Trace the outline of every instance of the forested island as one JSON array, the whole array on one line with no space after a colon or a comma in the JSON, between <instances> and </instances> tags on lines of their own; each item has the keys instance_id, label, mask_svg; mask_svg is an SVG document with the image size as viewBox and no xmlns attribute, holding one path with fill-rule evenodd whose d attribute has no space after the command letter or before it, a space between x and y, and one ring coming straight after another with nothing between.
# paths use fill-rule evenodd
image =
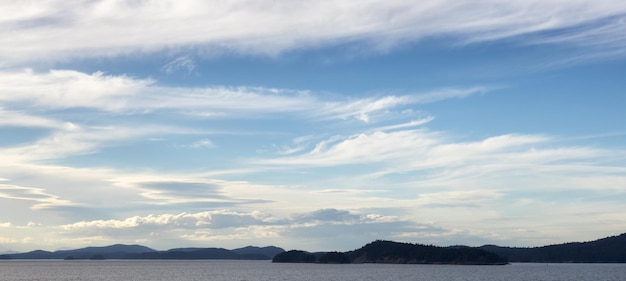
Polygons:
<instances>
[{"instance_id":1,"label":"forested island","mask_svg":"<svg viewBox=\"0 0 626 281\"><path fill-rule=\"evenodd\" d=\"M429 264L505 264L509 262L567 263L626 263L626 233L617 236L613 236L588 242L573 242L548 246L524 248L518 247L504 247L492 245L477 247L458 246L442 247L386 241L376 241L355 250L347 252L310 253L305 251L293 250L282 253L274 257L273 262L346 263L406 263Z\"/></svg>"},{"instance_id":2,"label":"forested island","mask_svg":"<svg viewBox=\"0 0 626 281\"><path fill-rule=\"evenodd\" d=\"M480 247L485 250L507 258L511 262L525 262L558 263L572 262L581 263L626 263L626 233L619 235L600 239L588 242L573 242L562 244L528 248L514 247L503 247L492 245L487 245Z\"/></svg>"},{"instance_id":3,"label":"forested island","mask_svg":"<svg viewBox=\"0 0 626 281\"><path fill-rule=\"evenodd\" d=\"M358 249L343 253L339 252L317 253L317 254L294 250L279 254L274 257L273 262L291 262L344 263L384 263L407 264L455 264L478 265L501 265L509 263L506 259L495 254L479 248L462 246L448 247L443 247L378 240L368 244Z\"/></svg>"}]
</instances>

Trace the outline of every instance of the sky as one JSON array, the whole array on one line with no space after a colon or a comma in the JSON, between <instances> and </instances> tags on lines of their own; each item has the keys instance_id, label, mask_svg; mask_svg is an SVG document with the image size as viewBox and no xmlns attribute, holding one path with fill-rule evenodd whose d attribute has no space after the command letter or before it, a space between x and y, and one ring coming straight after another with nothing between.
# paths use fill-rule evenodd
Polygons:
<instances>
[{"instance_id":1,"label":"sky","mask_svg":"<svg viewBox=\"0 0 626 281\"><path fill-rule=\"evenodd\" d=\"M31 1L0 1L0 251L52 250L116 244L140 244L161 250L179 247L221 247L230 249L251 245L315 251L351 250L377 239L437 245L468 245L537 246L574 241L586 241L626 233L626 2L617 0L543 0L499 1L487 0L361 1L225 0L217 1L169 0Z\"/></svg>"}]
</instances>

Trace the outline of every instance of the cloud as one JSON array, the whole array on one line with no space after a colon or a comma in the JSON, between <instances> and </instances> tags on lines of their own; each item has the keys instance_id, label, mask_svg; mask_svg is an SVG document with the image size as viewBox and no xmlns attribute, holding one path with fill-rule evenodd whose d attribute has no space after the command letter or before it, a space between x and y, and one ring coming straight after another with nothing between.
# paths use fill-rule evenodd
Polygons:
<instances>
[{"instance_id":1,"label":"cloud","mask_svg":"<svg viewBox=\"0 0 626 281\"><path fill-rule=\"evenodd\" d=\"M333 183L335 189L340 187L348 189L357 186L361 189L380 189L381 182L393 185L393 193L378 192L381 198L395 197L394 194L415 194L420 191L437 189L447 196L502 196L503 192L510 192L515 190L540 191L546 188L564 190L618 190L623 188L623 168L618 165L624 158L624 151L581 146L559 146L556 139L540 135L507 134L473 141L458 141L441 132L419 129L406 129L394 131L376 131L346 136L335 136L319 142L313 149L292 155L281 155L255 160L258 164L288 171L303 169L311 171L341 169L343 174L331 176L324 180L315 180L320 184ZM411 204L420 204L440 198L440 202L426 203L454 206L481 206L480 202L467 199L455 200L436 197L432 193ZM472 189L479 193L465 192Z\"/></svg>"},{"instance_id":2,"label":"cloud","mask_svg":"<svg viewBox=\"0 0 626 281\"><path fill-rule=\"evenodd\" d=\"M210 140L205 138L194 142L189 144L179 144L173 145L177 148L199 149L211 149L216 147L216 145Z\"/></svg>"},{"instance_id":3,"label":"cloud","mask_svg":"<svg viewBox=\"0 0 626 281\"><path fill-rule=\"evenodd\" d=\"M386 131L402 129L406 129L414 127L418 127L422 125L426 124L434 120L435 118L431 116L417 120L413 120L409 122L400 124L393 125L377 128L376 131Z\"/></svg>"},{"instance_id":4,"label":"cloud","mask_svg":"<svg viewBox=\"0 0 626 281\"><path fill-rule=\"evenodd\" d=\"M4 105L12 105L16 107L31 107L44 109L89 108L97 108L109 111L117 111L128 107L129 97L135 95L140 90L154 82L149 80L136 79L124 76L118 76L106 75L101 72L90 74L69 70L52 70L46 73L36 73L30 69L20 72L0 72L0 102Z\"/></svg>"},{"instance_id":5,"label":"cloud","mask_svg":"<svg viewBox=\"0 0 626 281\"><path fill-rule=\"evenodd\" d=\"M437 143L433 133L409 130L386 133L379 131L368 134L363 133L346 137L336 136L318 143L315 148L307 153L293 156L259 161L264 164L283 164L294 165L333 166L351 164L377 162L390 160L407 157L407 152L416 153L416 148L422 151Z\"/></svg>"},{"instance_id":6,"label":"cloud","mask_svg":"<svg viewBox=\"0 0 626 281\"><path fill-rule=\"evenodd\" d=\"M406 107L453 98L460 98L487 92L486 87L448 88L436 91L400 96L388 95L375 98L368 97L357 99L340 98L333 100L327 100L322 96L309 91L267 88L239 87L170 88L155 85L156 81L148 79L140 79L124 76L106 75L100 72L89 74L68 70L52 70L46 73L37 73L31 70L18 72L0 71L0 103L5 108L0 108L0 116L7 116L0 124L7 126L40 127L70 130L80 128L80 120L59 120L59 116L74 116L82 110L97 110L97 112L89 111L93 120L99 121L98 117L123 116L145 116L158 113L176 114L182 117L189 116L199 118L233 118L273 116L280 114L291 114L304 119L312 118L321 120L354 118L369 123L378 121L378 117ZM55 118L45 117L46 113L55 112ZM23 112L38 112L38 115L27 114Z\"/></svg>"},{"instance_id":7,"label":"cloud","mask_svg":"<svg viewBox=\"0 0 626 281\"><path fill-rule=\"evenodd\" d=\"M430 193L421 194L416 201L420 205L428 207L447 208L464 208L468 207L472 208L481 207L488 202L493 202L502 197L502 193L495 190L460 190L458 191L454 191Z\"/></svg>"},{"instance_id":8,"label":"cloud","mask_svg":"<svg viewBox=\"0 0 626 281\"><path fill-rule=\"evenodd\" d=\"M367 243L377 239L392 239L398 241L412 241L402 235L407 232L420 233L424 236L429 235L433 238L442 236L449 231L434 224L428 223L423 223L392 216L386 216L374 213L355 212L335 209L322 209L303 214L297 215L289 227L283 230L282 235L285 241L297 240L298 249L314 248L332 250L352 250L362 246ZM334 237L330 240L317 241L316 237ZM424 239L419 243L427 243L432 240Z\"/></svg>"},{"instance_id":9,"label":"cloud","mask_svg":"<svg viewBox=\"0 0 626 281\"><path fill-rule=\"evenodd\" d=\"M165 181L167 182L145 182L139 184L140 188L145 190L144 196L152 198L160 198L174 196L194 198L217 199L225 199L226 197L221 190L221 186L217 183L199 182Z\"/></svg>"},{"instance_id":10,"label":"cloud","mask_svg":"<svg viewBox=\"0 0 626 281\"><path fill-rule=\"evenodd\" d=\"M416 169L451 166L501 155L507 155L508 150L518 151L528 149L529 156L535 153L529 145L539 144L547 141L546 137L527 135L504 135L488 138L481 141L461 143L449 142L441 133L425 130L414 129L385 132L377 131L344 137L336 136L318 143L315 148L307 153L286 157L264 160L260 163L284 165L336 166L363 163L400 162L405 166L410 161L410 166ZM400 127L406 125L401 123Z\"/></svg>"},{"instance_id":11,"label":"cloud","mask_svg":"<svg viewBox=\"0 0 626 281\"><path fill-rule=\"evenodd\" d=\"M296 2L285 0L242 5L240 0L222 1L218 3L193 0L125 3L111 0L73 3L58 0L32 5L26 2L5 2L0 7L4 12L0 19L3 27L0 31L0 60L12 63L43 60L61 60L70 57L114 56L162 50L174 50L184 47L195 47L203 53L233 52L247 54L275 55L291 50L365 41L374 50L385 50L407 42L415 42L428 37L449 37L460 42L480 42L514 38L526 43L525 36L543 34L534 43L591 44L601 49L624 46L623 29L618 28L626 13L626 5L621 2L608 0L574 1L543 0L495 2L491 0L471 1L428 0L416 5L410 1L399 0L346 3L340 1Z\"/></svg>"},{"instance_id":12,"label":"cloud","mask_svg":"<svg viewBox=\"0 0 626 281\"><path fill-rule=\"evenodd\" d=\"M273 112L293 112L312 109L311 103L317 103L306 91L293 91L276 89L236 87L178 88L159 87L154 85L155 81L148 79L138 79L125 76L106 75L100 72L89 74L68 70L52 70L46 73L36 73L30 70L19 72L0 72L0 101L5 107L25 109L54 110L88 108L116 114L144 114L157 110L169 110L189 112L222 112L232 114L253 114Z\"/></svg>"},{"instance_id":13,"label":"cloud","mask_svg":"<svg viewBox=\"0 0 626 281\"><path fill-rule=\"evenodd\" d=\"M363 244L382 237L396 237L402 239L401 234L407 232L429 233L434 237L439 233L444 233L443 229L431 224L418 223L373 213L356 213L352 211L336 209L321 209L295 215L289 218L280 218L268 213L256 211L246 212L226 210L216 210L191 213L165 214L129 217L124 219L82 221L51 228L59 230L59 237L91 237L98 234L104 241L113 236L133 239L142 236L150 243L159 243L152 238L157 238L161 241L175 239L191 241L217 242L221 245L248 240L264 241L268 245L276 245L275 240L280 238L282 247L313 247L313 249L323 247L337 247L333 250L362 246ZM321 241L310 244L310 238L332 235L335 242ZM146 237L146 233L150 233L150 237Z\"/></svg>"},{"instance_id":14,"label":"cloud","mask_svg":"<svg viewBox=\"0 0 626 281\"><path fill-rule=\"evenodd\" d=\"M358 220L359 216L352 214L348 211L344 210L330 209L321 209L310 213L302 214L295 215L295 220L299 222L321 221L338 222L348 222Z\"/></svg>"},{"instance_id":15,"label":"cloud","mask_svg":"<svg viewBox=\"0 0 626 281\"><path fill-rule=\"evenodd\" d=\"M463 98L478 94L483 94L491 90L486 87L472 87L470 88L446 88L425 93L418 93L400 96L391 95L375 98L364 98L347 102L327 102L316 114L323 116L328 116L325 118L338 118L342 119L355 118L364 122L368 123L373 115L375 116L387 114L391 110L395 108L400 108L411 105L431 103L448 99Z\"/></svg>"},{"instance_id":16,"label":"cloud","mask_svg":"<svg viewBox=\"0 0 626 281\"><path fill-rule=\"evenodd\" d=\"M4 149L0 149L5 157L0 163L4 162L25 163L30 161L59 159L71 156L95 153L104 146L111 146L121 142L139 137L152 135L166 131L170 133L174 133L178 130L166 127L158 127L146 126L141 128L131 127L103 126L98 126L84 127L75 125L71 123L67 123L61 130L51 132L51 134L31 143L21 144Z\"/></svg>"},{"instance_id":17,"label":"cloud","mask_svg":"<svg viewBox=\"0 0 626 281\"><path fill-rule=\"evenodd\" d=\"M335 103L327 104L319 113L330 116L334 118L340 118L345 119L349 117L353 117L364 122L370 122L370 114L382 111L386 109L409 104L411 103L410 98L406 96L388 96L380 98L375 98L361 99L353 102L345 103Z\"/></svg>"},{"instance_id":18,"label":"cloud","mask_svg":"<svg viewBox=\"0 0 626 281\"><path fill-rule=\"evenodd\" d=\"M162 71L168 74L173 74L173 73L181 71L187 73L185 74L190 74L194 72L197 67L196 62L195 64L194 60L187 56L180 56L182 57L177 57L177 58L161 67L161 71Z\"/></svg>"},{"instance_id":19,"label":"cloud","mask_svg":"<svg viewBox=\"0 0 626 281\"><path fill-rule=\"evenodd\" d=\"M42 209L50 207L59 206L69 206L76 204L72 202L67 200L62 199L58 196L53 195L46 193L45 189L37 188L25 187L21 186L5 184L0 184L0 198L12 199L29 201L33 201L32 209Z\"/></svg>"},{"instance_id":20,"label":"cloud","mask_svg":"<svg viewBox=\"0 0 626 281\"><path fill-rule=\"evenodd\" d=\"M8 111L0 108L0 127L15 127L38 128L65 129L71 129L76 126L70 122L63 122L55 120L51 118L42 117L38 116L25 114L20 112L12 111Z\"/></svg>"},{"instance_id":21,"label":"cloud","mask_svg":"<svg viewBox=\"0 0 626 281\"><path fill-rule=\"evenodd\" d=\"M242 213L224 210L210 211L196 213L162 214L160 215L136 216L120 220L99 220L78 222L62 226L64 230L87 229L121 229L151 227L155 227L163 229L175 228L192 229L203 229L207 228L212 229L224 228L248 225L253 224L263 224L263 221L259 219L257 215L250 213Z\"/></svg>"},{"instance_id":22,"label":"cloud","mask_svg":"<svg viewBox=\"0 0 626 281\"><path fill-rule=\"evenodd\" d=\"M446 88L433 91L423 94L416 95L411 98L412 103L423 104L436 102L448 99L459 99L468 97L472 95L480 94L484 94L494 89L487 87L472 87L470 88Z\"/></svg>"},{"instance_id":23,"label":"cloud","mask_svg":"<svg viewBox=\"0 0 626 281\"><path fill-rule=\"evenodd\" d=\"M202 139L190 145L191 148L213 148L216 146L208 139Z\"/></svg>"}]
</instances>

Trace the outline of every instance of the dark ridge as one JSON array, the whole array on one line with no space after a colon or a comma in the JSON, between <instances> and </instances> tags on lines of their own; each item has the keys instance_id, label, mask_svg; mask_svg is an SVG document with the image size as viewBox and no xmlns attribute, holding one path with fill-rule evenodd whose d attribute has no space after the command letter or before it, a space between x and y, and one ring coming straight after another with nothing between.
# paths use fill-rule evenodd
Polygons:
<instances>
[{"instance_id":1,"label":"dark ridge","mask_svg":"<svg viewBox=\"0 0 626 281\"><path fill-rule=\"evenodd\" d=\"M352 260L349 255L346 254L341 252L329 252L320 256L317 261L318 263L339 264L343 264L350 263L353 261Z\"/></svg>"},{"instance_id":2,"label":"dark ridge","mask_svg":"<svg viewBox=\"0 0 626 281\"><path fill-rule=\"evenodd\" d=\"M279 263L312 263L316 262L316 256L308 252L299 250L289 250L291 251L284 252L277 255L273 258L272 262Z\"/></svg>"},{"instance_id":3,"label":"dark ridge","mask_svg":"<svg viewBox=\"0 0 626 281\"><path fill-rule=\"evenodd\" d=\"M478 265L501 265L509 263L506 259L495 254L479 248L469 247L441 247L428 245L404 243L389 241L378 240L368 244L361 248L347 253L355 263L389 263L412 264L455 264Z\"/></svg>"},{"instance_id":4,"label":"dark ridge","mask_svg":"<svg viewBox=\"0 0 626 281\"><path fill-rule=\"evenodd\" d=\"M329 252L318 255L316 255L303 251L293 250L279 254L274 257L273 262L316 263L371 263L420 264L456 264L479 265L500 265L507 264L507 260L497 255L478 248L468 247L440 247L378 240L368 244L356 250L343 253L339 252Z\"/></svg>"},{"instance_id":5,"label":"dark ridge","mask_svg":"<svg viewBox=\"0 0 626 281\"><path fill-rule=\"evenodd\" d=\"M278 254L286 251L281 248L273 246L260 247L252 246L247 246L245 247L231 250L235 253L241 256L249 257L252 259L263 259L271 259Z\"/></svg>"},{"instance_id":6,"label":"dark ridge","mask_svg":"<svg viewBox=\"0 0 626 281\"><path fill-rule=\"evenodd\" d=\"M626 263L626 233L616 236L612 236L588 242L572 242L568 243L529 248L511 247L504 247L492 245L485 245L480 248L507 258L511 262L526 262L559 263L571 262L580 263Z\"/></svg>"}]
</instances>

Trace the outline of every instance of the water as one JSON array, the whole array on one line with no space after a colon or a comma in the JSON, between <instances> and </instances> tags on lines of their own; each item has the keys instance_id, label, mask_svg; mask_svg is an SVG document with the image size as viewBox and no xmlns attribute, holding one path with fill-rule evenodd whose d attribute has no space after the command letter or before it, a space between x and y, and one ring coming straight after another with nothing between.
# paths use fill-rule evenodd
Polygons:
<instances>
[{"instance_id":1,"label":"water","mask_svg":"<svg viewBox=\"0 0 626 281\"><path fill-rule=\"evenodd\" d=\"M626 280L626 264L513 264L505 266L418 265L369 264L330 265L316 264L274 264L267 261L227 261L223 260L179 261L117 260L93 261L37 261L12 260L8 261L0 261L0 280L59 281L121 280L136 281L191 281L195 280L226 281L309 281L348 281L352 280L367 281L382 281L387 280L402 281L406 280L417 281L427 280L474 281L531 281L622 281Z\"/></svg>"}]
</instances>

